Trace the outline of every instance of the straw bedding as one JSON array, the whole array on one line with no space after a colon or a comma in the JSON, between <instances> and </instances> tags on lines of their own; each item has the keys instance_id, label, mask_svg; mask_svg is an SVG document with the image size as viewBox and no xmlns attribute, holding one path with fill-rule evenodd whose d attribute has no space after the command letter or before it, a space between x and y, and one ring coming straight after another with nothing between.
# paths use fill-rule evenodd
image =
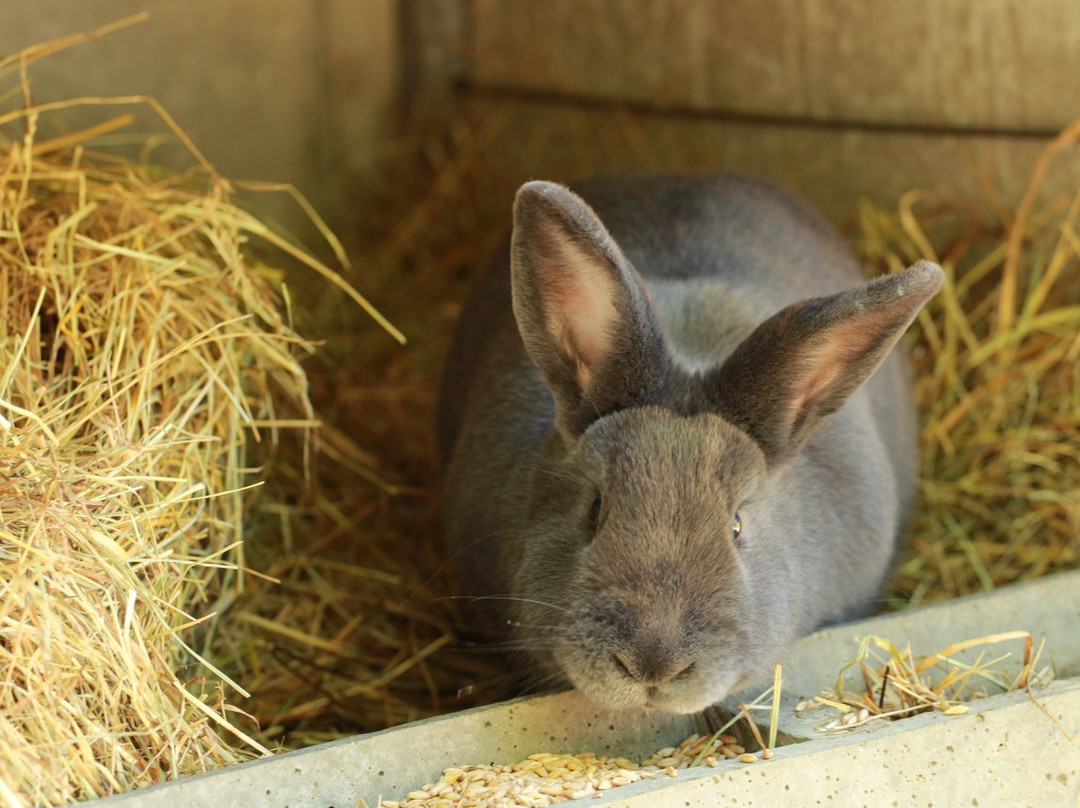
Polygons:
<instances>
[{"instance_id":1,"label":"straw bedding","mask_svg":"<svg viewBox=\"0 0 1080 808\"><path fill-rule=\"evenodd\" d=\"M84 150L82 140L127 123L124 115L84 132L49 141L37 134L46 107L34 107L22 67L50 49L48 45L0 62L0 77L21 72L21 107L0 114L0 671L0 805L63 804L269 753L251 734L258 726L233 705L248 692L210 660L214 618L227 609L248 576L243 543L246 512L261 478L256 458L268 459L282 429L308 431L315 426L299 356L311 349L292 330L279 289L280 271L251 262L244 242L258 235L295 254L296 250L231 201L231 188L192 150L198 166L189 176L160 173Z\"/></svg>"},{"instance_id":2,"label":"straw bedding","mask_svg":"<svg viewBox=\"0 0 1080 808\"><path fill-rule=\"evenodd\" d=\"M71 156L54 162L27 142L6 145L0 159L4 198L0 224L0 313L5 337L0 352L0 663L6 674L0 694L0 780L37 802L60 803L266 752L223 713L225 695L244 691L212 666L197 649L200 622L211 618L244 566L241 537L246 487L257 481L245 448L278 420L272 389L304 413L304 377L290 348L297 340L281 319L271 287L239 259L239 232L222 200L156 183L122 165L77 166Z\"/></svg>"},{"instance_id":3,"label":"straw bedding","mask_svg":"<svg viewBox=\"0 0 1080 808\"><path fill-rule=\"evenodd\" d=\"M940 262L949 276L942 291L921 314L916 331L917 397L923 417L921 501L912 533L912 548L894 580L901 605L970 593L1076 566L1080 556L1080 242L1077 232L1080 197L1048 196L1041 185L1057 156L1080 140L1079 120L1049 144L1035 166L1027 191L1016 211L999 211L997 221L973 214L971 204L931 193L909 192L894 214L862 205L860 244L872 267L889 270L922 257Z\"/></svg>"},{"instance_id":4,"label":"straw bedding","mask_svg":"<svg viewBox=\"0 0 1080 808\"><path fill-rule=\"evenodd\" d=\"M413 340L406 354L352 304L369 306L334 273L234 203L231 190L161 110L174 137L189 146L196 169L181 176L88 152L84 142L127 123L123 116L54 141L37 134L39 119L51 111L33 105L24 82L17 82L18 109L0 112L0 635L0 805L57 804L121 790L267 753L459 708L490 698L498 679L496 661L460 645L461 602L454 600L438 529L437 480L429 427L439 358L468 277L505 226L506 198L493 199L480 157L499 127L456 128L450 150L428 149L424 167L405 157L364 198L363 282ZM950 275L946 288L921 318L914 344L925 424L922 499L910 551L894 581L894 606L966 593L1076 565L1080 530L1080 336L1078 199L1035 201L1050 151L1019 211L988 215L986 206L912 194L894 212L861 206L856 241L875 272L925 257L941 261ZM267 241L346 292L316 294L252 258L251 239ZM49 48L0 62L0 83ZM296 331L327 338L321 352L299 364L312 348ZM1052 148L1061 150L1080 135L1072 126Z\"/></svg>"}]
</instances>

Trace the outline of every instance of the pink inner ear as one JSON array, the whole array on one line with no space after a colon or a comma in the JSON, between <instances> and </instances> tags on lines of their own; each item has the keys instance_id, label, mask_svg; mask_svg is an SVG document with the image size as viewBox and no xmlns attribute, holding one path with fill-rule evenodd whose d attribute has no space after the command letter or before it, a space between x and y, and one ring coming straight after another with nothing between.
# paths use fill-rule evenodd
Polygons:
<instances>
[{"instance_id":1,"label":"pink inner ear","mask_svg":"<svg viewBox=\"0 0 1080 808\"><path fill-rule=\"evenodd\" d=\"M840 370L837 365L815 365L801 382L796 389L796 393L789 405L793 420L806 408L807 404L813 401L831 386L839 375Z\"/></svg>"},{"instance_id":2,"label":"pink inner ear","mask_svg":"<svg viewBox=\"0 0 1080 808\"><path fill-rule=\"evenodd\" d=\"M613 325L617 315L613 299L616 292L615 283L605 268L591 266L588 262L568 251L560 251L557 261L559 268L554 274L558 280L548 285L549 292L544 302L546 324L553 339L560 345L573 366L580 389L585 392L589 389L593 372L613 349L612 340Z\"/></svg>"},{"instance_id":3,"label":"pink inner ear","mask_svg":"<svg viewBox=\"0 0 1080 808\"><path fill-rule=\"evenodd\" d=\"M795 394L789 406L794 417L809 404L823 396L829 395L837 386L852 376L859 376L852 391L867 378L875 367L875 362L866 367L857 361L864 355L870 341L876 337L873 326L856 322L850 322L831 327L826 337L808 351L803 363L803 374L795 388ZM882 358L891 344L880 353Z\"/></svg>"}]
</instances>

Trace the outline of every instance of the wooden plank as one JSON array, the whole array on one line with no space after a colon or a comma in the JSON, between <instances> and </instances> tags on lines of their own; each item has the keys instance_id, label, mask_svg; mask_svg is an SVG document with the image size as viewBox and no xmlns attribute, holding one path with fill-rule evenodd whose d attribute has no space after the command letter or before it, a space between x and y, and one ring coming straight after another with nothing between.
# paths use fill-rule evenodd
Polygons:
<instances>
[{"instance_id":1,"label":"wooden plank","mask_svg":"<svg viewBox=\"0 0 1080 808\"><path fill-rule=\"evenodd\" d=\"M470 80L478 85L732 114L904 126L961 128L1044 133L1059 129L1080 112L1076 54L1080 53L1080 4L1072 0L908 0L902 4L889 0L617 0L473 0L471 15Z\"/></svg>"},{"instance_id":2,"label":"wooden plank","mask_svg":"<svg viewBox=\"0 0 1080 808\"><path fill-rule=\"evenodd\" d=\"M312 122L318 113L320 72L309 69L319 61L313 4L258 0L193 0L182 4L159 3L152 6L149 20L97 41L84 44L36 63L30 70L37 101L93 95L108 96L149 93L163 103L219 169L235 177L297 181L311 170ZM0 49L7 52L57 35L80 32L144 9L145 0L87 0L73 4L65 0L37 0L33 3L7 4ZM74 125L103 114L92 108L80 116L75 110L60 117ZM144 131L162 131L148 114Z\"/></svg>"},{"instance_id":3,"label":"wooden plank","mask_svg":"<svg viewBox=\"0 0 1080 808\"><path fill-rule=\"evenodd\" d=\"M392 113L398 100L401 79L397 35L399 0L332 0L316 5L321 17L321 33L325 62L325 90L320 102L320 112L325 117L327 146L320 156L319 174L323 182L334 183L339 198L356 172L369 171L381 156L381 147L395 134ZM313 66L296 66L300 70L312 70Z\"/></svg>"},{"instance_id":4,"label":"wooden plank","mask_svg":"<svg viewBox=\"0 0 1080 808\"><path fill-rule=\"evenodd\" d=\"M468 11L465 0L398 0L400 28L404 117L407 123L423 130L430 126L448 126L456 112L457 85L463 75Z\"/></svg>"},{"instance_id":5,"label":"wooden plank","mask_svg":"<svg viewBox=\"0 0 1080 808\"><path fill-rule=\"evenodd\" d=\"M502 125L500 138L484 151L486 195L504 199L506 212L516 186L529 179L568 181L592 174L616 171L664 171L695 172L725 170L754 174L787 186L807 197L834 222L849 223L859 197L892 209L903 194L913 189L935 189L950 196L985 200L991 188L1007 208L1014 209L1029 179L1032 166L1049 140L1035 137L910 133L773 124L645 114L532 100L510 101L498 95L473 93L466 112L477 123L495 119ZM1075 193L1080 186L1080 153L1073 149L1053 163L1044 193Z\"/></svg>"}]
</instances>

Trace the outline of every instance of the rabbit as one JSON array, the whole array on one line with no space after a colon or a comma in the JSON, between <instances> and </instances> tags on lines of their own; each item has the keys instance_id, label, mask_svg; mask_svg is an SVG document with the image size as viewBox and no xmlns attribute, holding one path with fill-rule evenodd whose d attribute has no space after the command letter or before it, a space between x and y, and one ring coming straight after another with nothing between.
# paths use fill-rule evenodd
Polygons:
<instances>
[{"instance_id":1,"label":"rabbit","mask_svg":"<svg viewBox=\"0 0 1080 808\"><path fill-rule=\"evenodd\" d=\"M573 191L551 182L528 181L515 196L511 237L473 289L452 340L441 384L437 432L444 476L444 521L464 591L481 606L494 633L509 631L517 670L532 690L574 687L595 706L610 709L695 714L759 680L793 640L823 625L863 615L875 604L901 543L916 483L917 430L909 362L896 342L943 281L942 269L926 261L869 282L839 235L799 198L759 180L734 175L702 176L615 176L584 182Z\"/></svg>"}]
</instances>

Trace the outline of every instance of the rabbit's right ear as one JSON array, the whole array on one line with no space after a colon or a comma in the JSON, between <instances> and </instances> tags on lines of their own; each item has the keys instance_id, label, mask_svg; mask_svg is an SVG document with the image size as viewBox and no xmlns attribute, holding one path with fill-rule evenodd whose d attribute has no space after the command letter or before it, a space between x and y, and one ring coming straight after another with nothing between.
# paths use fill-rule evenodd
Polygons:
<instances>
[{"instance_id":1,"label":"rabbit's right ear","mask_svg":"<svg viewBox=\"0 0 1080 808\"><path fill-rule=\"evenodd\" d=\"M670 366L670 355L644 285L639 276L590 207L582 199L562 186L546 182L529 182L520 189L515 200L511 255L513 309L527 353L540 369L555 400L557 429L566 439L578 436L595 418L631 402L638 401L665 382Z\"/></svg>"},{"instance_id":2,"label":"rabbit's right ear","mask_svg":"<svg viewBox=\"0 0 1080 808\"><path fill-rule=\"evenodd\" d=\"M923 260L905 270L870 281L864 285L833 296L806 300L790 305L760 325L705 381L712 389L718 410L752 436L763 450L770 466L782 463L794 456L823 418L839 409L886 357L921 308L940 289L944 276L940 267Z\"/></svg>"}]
</instances>

